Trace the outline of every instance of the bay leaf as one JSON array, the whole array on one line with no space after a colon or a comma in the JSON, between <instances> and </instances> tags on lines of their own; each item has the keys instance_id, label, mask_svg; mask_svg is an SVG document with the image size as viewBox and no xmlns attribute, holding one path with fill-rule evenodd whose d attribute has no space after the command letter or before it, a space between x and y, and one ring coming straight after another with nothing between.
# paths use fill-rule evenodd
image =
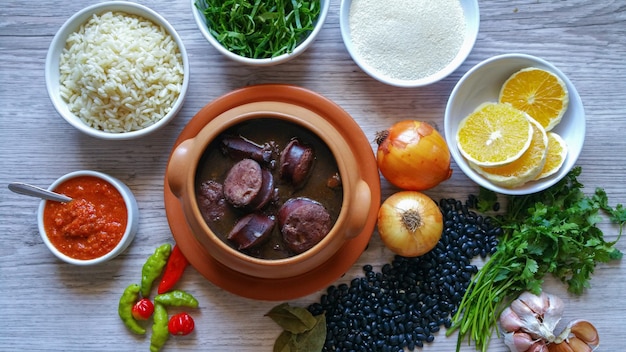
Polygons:
<instances>
[{"instance_id":1,"label":"bay leaf","mask_svg":"<svg viewBox=\"0 0 626 352\"><path fill-rule=\"evenodd\" d=\"M299 334L311 330L319 322L306 308L290 306L288 303L283 303L274 307L265 315L269 317L285 330L294 334Z\"/></svg>"},{"instance_id":2,"label":"bay leaf","mask_svg":"<svg viewBox=\"0 0 626 352\"><path fill-rule=\"evenodd\" d=\"M283 331L276 340L273 347L273 352L296 352L295 347L295 335L287 331Z\"/></svg>"},{"instance_id":3,"label":"bay leaf","mask_svg":"<svg viewBox=\"0 0 626 352\"><path fill-rule=\"evenodd\" d=\"M296 335L296 351L301 352L315 352L322 351L325 343L327 332L326 322L326 318L324 314L319 315L314 317L316 321L316 323L313 328L300 334Z\"/></svg>"}]
</instances>

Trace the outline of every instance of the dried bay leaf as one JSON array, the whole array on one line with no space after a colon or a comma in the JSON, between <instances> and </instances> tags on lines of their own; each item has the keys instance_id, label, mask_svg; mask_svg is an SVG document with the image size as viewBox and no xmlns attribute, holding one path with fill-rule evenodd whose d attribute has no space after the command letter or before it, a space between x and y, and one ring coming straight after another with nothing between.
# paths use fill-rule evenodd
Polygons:
<instances>
[{"instance_id":1,"label":"dried bay leaf","mask_svg":"<svg viewBox=\"0 0 626 352\"><path fill-rule=\"evenodd\" d=\"M302 333L311 329L317 324L317 320L313 316L307 309L299 307L292 307L287 303L283 303L271 309L266 315L276 322L279 326L285 330L295 334Z\"/></svg>"},{"instance_id":2,"label":"dried bay leaf","mask_svg":"<svg viewBox=\"0 0 626 352\"><path fill-rule=\"evenodd\" d=\"M296 351L301 352L311 352L322 351L323 347L325 343L327 330L326 329L326 319L324 314L321 314L315 317L317 322L312 329L300 334L296 336L297 346Z\"/></svg>"},{"instance_id":3,"label":"dried bay leaf","mask_svg":"<svg viewBox=\"0 0 626 352\"><path fill-rule=\"evenodd\" d=\"M273 352L294 352L295 340L295 335L287 331L283 331L276 340L273 348Z\"/></svg>"},{"instance_id":4,"label":"dried bay leaf","mask_svg":"<svg viewBox=\"0 0 626 352\"><path fill-rule=\"evenodd\" d=\"M296 307L291 307L286 302L275 307L265 315L275 320L274 321L285 330L277 338L274 345L273 352L315 352L322 351L326 338L326 318L324 314L313 316L307 309ZM293 332L294 330L299 332Z\"/></svg>"}]
</instances>

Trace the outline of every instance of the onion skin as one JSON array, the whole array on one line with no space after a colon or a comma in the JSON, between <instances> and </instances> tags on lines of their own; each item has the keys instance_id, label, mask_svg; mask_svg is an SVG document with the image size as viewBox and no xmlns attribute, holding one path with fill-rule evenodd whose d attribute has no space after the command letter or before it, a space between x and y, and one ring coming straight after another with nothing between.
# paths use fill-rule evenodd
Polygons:
<instances>
[{"instance_id":1,"label":"onion skin","mask_svg":"<svg viewBox=\"0 0 626 352\"><path fill-rule=\"evenodd\" d=\"M437 204L425 194L414 191L401 191L392 195L385 200L378 211L378 232L385 246L398 255L409 257L414 257L422 255L433 249L440 239L443 231L443 216ZM412 219L417 219L413 224L413 229L405 220L406 214L416 213L418 215Z\"/></svg>"},{"instance_id":2,"label":"onion skin","mask_svg":"<svg viewBox=\"0 0 626 352\"><path fill-rule=\"evenodd\" d=\"M419 191L429 189L450 178L452 171L450 167L451 157L447 144L442 136L428 123L412 120L407 120L396 123L387 130L379 133L377 137L377 164L383 176L396 187L406 190Z\"/></svg>"}]
</instances>

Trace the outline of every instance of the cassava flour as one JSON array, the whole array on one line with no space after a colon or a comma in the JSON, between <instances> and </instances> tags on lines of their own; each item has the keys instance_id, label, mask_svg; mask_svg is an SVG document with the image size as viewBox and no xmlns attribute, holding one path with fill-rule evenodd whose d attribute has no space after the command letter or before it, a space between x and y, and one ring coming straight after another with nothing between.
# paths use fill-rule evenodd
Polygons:
<instances>
[{"instance_id":1,"label":"cassava flour","mask_svg":"<svg viewBox=\"0 0 626 352\"><path fill-rule=\"evenodd\" d=\"M454 58L464 42L465 24L463 10L459 0L352 0L349 16L349 23L351 38L356 55L362 58L369 67L390 78L404 80L417 80L434 74L448 65Z\"/></svg>"}]
</instances>

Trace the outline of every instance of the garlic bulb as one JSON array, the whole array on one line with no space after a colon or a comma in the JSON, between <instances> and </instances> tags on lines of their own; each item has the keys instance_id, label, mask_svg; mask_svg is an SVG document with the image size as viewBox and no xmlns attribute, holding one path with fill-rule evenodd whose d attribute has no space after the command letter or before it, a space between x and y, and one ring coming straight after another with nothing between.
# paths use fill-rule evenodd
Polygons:
<instances>
[{"instance_id":1,"label":"garlic bulb","mask_svg":"<svg viewBox=\"0 0 626 352\"><path fill-rule=\"evenodd\" d=\"M561 334L555 335L554 330L561 318L564 308L562 300L556 296L543 292L538 296L528 292L524 292L506 308L502 312L499 319L504 335L504 342L512 352L593 352L592 346L598 347L599 337L596 328L589 322L582 320L575 320L570 322Z\"/></svg>"}]
</instances>

